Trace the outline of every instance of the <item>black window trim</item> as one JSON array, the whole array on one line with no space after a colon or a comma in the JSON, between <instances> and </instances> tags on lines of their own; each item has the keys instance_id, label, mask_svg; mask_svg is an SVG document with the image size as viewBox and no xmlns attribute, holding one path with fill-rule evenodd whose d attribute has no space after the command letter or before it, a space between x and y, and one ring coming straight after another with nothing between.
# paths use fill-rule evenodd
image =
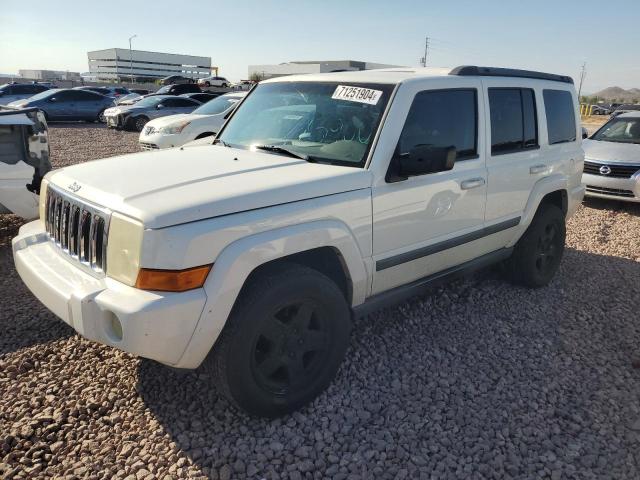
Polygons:
<instances>
[{"instance_id":1,"label":"black window trim","mask_svg":"<svg viewBox=\"0 0 640 480\"><path fill-rule=\"evenodd\" d=\"M493 153L493 139L491 135L491 141L489 146L490 150L490 156L492 157L536 150L540 149L539 127L538 118L538 113L535 89L530 87L508 86L503 86L501 87L487 87L487 96L489 112L489 132L491 132L491 107L489 94L491 90L518 90L520 94L520 101L522 117L522 138L524 144L524 130L525 126L524 117L524 103L522 94L522 90L530 90L533 95L533 103L535 126L536 145L524 146Z\"/></svg>"},{"instance_id":2,"label":"black window trim","mask_svg":"<svg viewBox=\"0 0 640 480\"><path fill-rule=\"evenodd\" d=\"M552 146L559 145L567 143L576 143L579 137L577 133L576 121L575 106L573 100L573 96L570 91L556 88L543 88L543 103L545 107L545 119L547 127L547 140L548 146ZM573 112L574 122L574 138L571 140L563 140L551 142L549 138L549 124L547 116L547 112L546 103L544 99L544 95L545 91L565 92L570 95Z\"/></svg>"}]
</instances>

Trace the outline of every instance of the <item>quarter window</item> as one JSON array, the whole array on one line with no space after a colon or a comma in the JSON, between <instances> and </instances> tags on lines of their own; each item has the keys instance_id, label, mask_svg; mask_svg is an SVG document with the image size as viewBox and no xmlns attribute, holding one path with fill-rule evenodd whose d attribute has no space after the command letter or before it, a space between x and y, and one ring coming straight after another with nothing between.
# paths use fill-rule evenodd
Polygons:
<instances>
[{"instance_id":1,"label":"quarter window","mask_svg":"<svg viewBox=\"0 0 640 480\"><path fill-rule=\"evenodd\" d=\"M572 96L570 92L562 90L544 90L543 94L547 124L549 144L555 144L569 142L574 142L576 139L576 134L575 111Z\"/></svg>"},{"instance_id":2,"label":"quarter window","mask_svg":"<svg viewBox=\"0 0 640 480\"><path fill-rule=\"evenodd\" d=\"M488 93L490 106L492 155L498 155L508 153L512 153L531 148L536 148L538 144L537 117L535 103L535 96L533 90L516 88L490 88Z\"/></svg>"},{"instance_id":3,"label":"quarter window","mask_svg":"<svg viewBox=\"0 0 640 480\"><path fill-rule=\"evenodd\" d=\"M399 153L406 153L416 146L421 145L432 145L436 147L456 147L458 160L477 156L477 97L475 89L457 89L455 90L437 90L420 92L416 95L407 117L398 145Z\"/></svg>"}]
</instances>

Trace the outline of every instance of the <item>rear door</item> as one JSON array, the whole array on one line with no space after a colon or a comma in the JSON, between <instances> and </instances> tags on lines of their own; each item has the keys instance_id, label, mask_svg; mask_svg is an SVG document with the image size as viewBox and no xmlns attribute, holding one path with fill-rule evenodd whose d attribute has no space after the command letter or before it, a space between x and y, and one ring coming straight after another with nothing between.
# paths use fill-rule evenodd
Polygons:
<instances>
[{"instance_id":1,"label":"rear door","mask_svg":"<svg viewBox=\"0 0 640 480\"><path fill-rule=\"evenodd\" d=\"M406 86L402 96L395 101L393 105L408 111L394 155L403 155L413 147L420 145L443 147L455 146L458 157L452 170L410 177L405 180L395 181L387 175L385 182L373 186L373 256L375 269L372 294L378 293L429 275L479 256L484 248L482 234L485 211L486 177L483 122L478 121L484 114L480 81L468 78L457 82L457 88L447 88L452 84L444 78L441 89L436 88L437 82L430 82L428 91L415 82Z\"/></svg>"},{"instance_id":2,"label":"rear door","mask_svg":"<svg viewBox=\"0 0 640 480\"><path fill-rule=\"evenodd\" d=\"M485 101L488 107L485 119L491 127L487 129L487 159L488 179L486 223L503 222L521 218L535 184L562 168L562 160L568 160L574 153L577 134L575 117L571 117L569 132L560 132L560 138L551 139L553 143L547 142L547 114L545 110L546 96L558 96L552 92L548 93L547 86L552 83L533 80L491 78L487 77L482 80L485 86ZM564 109L571 115L573 106L571 91L560 92L560 96L565 95Z\"/></svg>"}]
</instances>

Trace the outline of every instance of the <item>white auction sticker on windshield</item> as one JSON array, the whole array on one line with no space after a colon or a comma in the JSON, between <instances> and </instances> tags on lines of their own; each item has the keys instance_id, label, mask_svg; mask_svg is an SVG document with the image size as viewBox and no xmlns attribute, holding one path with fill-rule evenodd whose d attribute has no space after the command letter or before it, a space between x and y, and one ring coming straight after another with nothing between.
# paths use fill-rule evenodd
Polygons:
<instances>
[{"instance_id":1,"label":"white auction sticker on windshield","mask_svg":"<svg viewBox=\"0 0 640 480\"><path fill-rule=\"evenodd\" d=\"M333 99L344 100L349 101L369 104L373 105L377 104L382 95L383 91L360 87L339 85L334 92L332 96Z\"/></svg>"}]
</instances>

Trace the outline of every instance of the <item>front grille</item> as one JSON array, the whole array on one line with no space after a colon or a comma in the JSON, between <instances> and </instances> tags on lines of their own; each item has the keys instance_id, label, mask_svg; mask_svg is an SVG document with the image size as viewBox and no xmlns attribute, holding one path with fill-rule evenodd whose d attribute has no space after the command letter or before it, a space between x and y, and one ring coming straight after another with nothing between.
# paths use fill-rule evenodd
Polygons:
<instances>
[{"instance_id":1,"label":"front grille","mask_svg":"<svg viewBox=\"0 0 640 480\"><path fill-rule=\"evenodd\" d=\"M140 142L139 141L139 145L141 149L146 150L154 150L159 148L158 145L152 143Z\"/></svg>"},{"instance_id":2,"label":"front grille","mask_svg":"<svg viewBox=\"0 0 640 480\"><path fill-rule=\"evenodd\" d=\"M621 189L601 187L599 186L586 185L586 190L593 193L609 195L623 197L635 197L633 191Z\"/></svg>"},{"instance_id":3,"label":"front grille","mask_svg":"<svg viewBox=\"0 0 640 480\"><path fill-rule=\"evenodd\" d=\"M634 174L640 170L640 165L617 165L584 161L584 173L615 178L629 178ZM610 173L605 173L601 172L601 167L605 167L605 171Z\"/></svg>"},{"instance_id":4,"label":"front grille","mask_svg":"<svg viewBox=\"0 0 640 480\"><path fill-rule=\"evenodd\" d=\"M103 208L91 205L57 189L51 185L48 186L45 208L45 227L51 241L73 260L77 262L84 268L93 272L101 274L106 271L107 259L106 255L110 212Z\"/></svg>"}]
</instances>

